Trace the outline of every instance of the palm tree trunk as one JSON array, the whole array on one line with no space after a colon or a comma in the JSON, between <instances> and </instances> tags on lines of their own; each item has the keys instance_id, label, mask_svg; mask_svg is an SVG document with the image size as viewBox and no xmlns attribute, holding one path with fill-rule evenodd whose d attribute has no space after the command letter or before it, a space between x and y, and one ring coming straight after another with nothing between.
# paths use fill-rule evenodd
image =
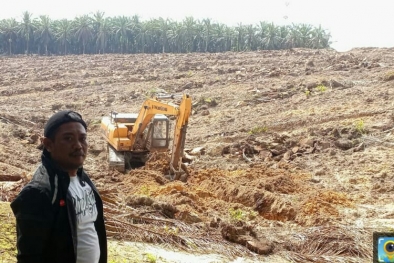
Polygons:
<instances>
[{"instance_id":1,"label":"palm tree trunk","mask_svg":"<svg viewBox=\"0 0 394 263\"><path fill-rule=\"evenodd\" d=\"M29 40L30 38L28 33L26 40L27 41L26 46L26 53L28 56L29 52Z\"/></svg>"}]
</instances>

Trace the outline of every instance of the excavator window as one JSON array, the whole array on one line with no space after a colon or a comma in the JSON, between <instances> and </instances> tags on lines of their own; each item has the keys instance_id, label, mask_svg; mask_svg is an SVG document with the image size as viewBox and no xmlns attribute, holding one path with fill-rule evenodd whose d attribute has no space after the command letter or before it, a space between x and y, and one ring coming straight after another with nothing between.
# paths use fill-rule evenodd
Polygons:
<instances>
[{"instance_id":1,"label":"excavator window","mask_svg":"<svg viewBox=\"0 0 394 263\"><path fill-rule=\"evenodd\" d=\"M168 147L168 124L168 120L163 119L161 120L154 120L153 125L152 146L155 147Z\"/></svg>"}]
</instances>

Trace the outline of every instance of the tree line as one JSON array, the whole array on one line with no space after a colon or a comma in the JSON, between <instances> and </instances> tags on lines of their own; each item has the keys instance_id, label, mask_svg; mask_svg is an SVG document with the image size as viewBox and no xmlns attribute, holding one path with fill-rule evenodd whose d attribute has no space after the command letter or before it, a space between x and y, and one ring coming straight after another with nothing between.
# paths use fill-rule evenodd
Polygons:
<instances>
[{"instance_id":1,"label":"tree line","mask_svg":"<svg viewBox=\"0 0 394 263\"><path fill-rule=\"evenodd\" d=\"M246 25L240 23L232 27L222 23L215 22L210 18L199 20L192 17L185 17L182 21L160 18L143 21L136 15L130 17L124 16L106 17L104 12L98 11L91 15L76 16L73 20L67 19L54 20L45 14L35 18L27 11L22 14L21 22L14 18L0 19L0 54L53 54L57 55L78 54L133 53L177 53L200 52L250 51L263 50L275 50L293 48L309 48L318 49L330 47L331 34L320 26L316 27L308 24L295 24L278 26L271 22L260 22L254 25L250 24Z\"/></svg>"}]
</instances>

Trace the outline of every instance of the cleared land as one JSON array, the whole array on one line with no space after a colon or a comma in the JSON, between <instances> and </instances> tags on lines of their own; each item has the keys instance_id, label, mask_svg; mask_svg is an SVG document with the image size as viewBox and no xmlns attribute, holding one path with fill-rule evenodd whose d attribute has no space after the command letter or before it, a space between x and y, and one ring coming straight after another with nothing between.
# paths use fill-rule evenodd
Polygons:
<instances>
[{"instance_id":1,"label":"cleared land","mask_svg":"<svg viewBox=\"0 0 394 263\"><path fill-rule=\"evenodd\" d=\"M40 152L37 148L45 121L56 110L68 108L80 111L89 124L89 154L85 166L103 195L107 217L107 228L112 239L164 244L194 253L219 253L230 258L243 257L263 262L370 262L372 257L372 231L377 230L390 230L393 224L390 192L393 188L394 128L394 49L365 48L342 53L331 50L316 50L300 49L238 53L201 54L113 55L51 57L0 57L0 201L10 201L25 183L40 161ZM169 182L165 178L167 159L155 154L145 167L122 174L107 169L105 144L99 133L100 118L113 110L120 112L137 112L147 96L164 91L170 93L189 93L193 100L193 110L187 134L187 151L201 147L188 167L191 174L187 182ZM7 218L5 225L8 231L0 231L0 257L6 258L14 253L12 228L13 220L8 211L0 215Z\"/></svg>"}]
</instances>

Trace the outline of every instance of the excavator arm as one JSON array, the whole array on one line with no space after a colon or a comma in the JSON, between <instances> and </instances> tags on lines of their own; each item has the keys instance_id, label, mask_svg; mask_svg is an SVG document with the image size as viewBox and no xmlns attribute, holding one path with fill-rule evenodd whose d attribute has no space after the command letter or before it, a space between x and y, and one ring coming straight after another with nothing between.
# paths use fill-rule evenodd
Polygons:
<instances>
[{"instance_id":1,"label":"excavator arm","mask_svg":"<svg viewBox=\"0 0 394 263\"><path fill-rule=\"evenodd\" d=\"M175 180L178 180L180 175L182 172L182 159L183 155L186 136L186 132L188 124L189 117L191 114L191 110L192 106L191 99L188 95L184 95L179 108L179 114L177 115L176 124L174 131L174 138L172 148L172 152L170 164L170 170L173 175L175 175Z\"/></svg>"},{"instance_id":2,"label":"excavator arm","mask_svg":"<svg viewBox=\"0 0 394 263\"><path fill-rule=\"evenodd\" d=\"M135 145L135 143L140 134L144 131L151 120L156 114L172 115L176 117L176 121L174 129L174 138L171 152L170 171L172 176L173 174L176 181L182 173L182 159L186 137L186 133L189 117L191 113L192 104L190 96L184 93L180 105L160 102L156 99L149 99L144 102L136 120L133 128L128 137L131 141L131 145Z\"/></svg>"},{"instance_id":3,"label":"excavator arm","mask_svg":"<svg viewBox=\"0 0 394 263\"><path fill-rule=\"evenodd\" d=\"M180 115L179 106L165 103L159 101L155 99L149 99L144 102L138 115L134 125L128 137L131 141L131 145L135 145L136 140L141 133L145 130L149 123L156 114L160 114L176 116Z\"/></svg>"}]
</instances>

